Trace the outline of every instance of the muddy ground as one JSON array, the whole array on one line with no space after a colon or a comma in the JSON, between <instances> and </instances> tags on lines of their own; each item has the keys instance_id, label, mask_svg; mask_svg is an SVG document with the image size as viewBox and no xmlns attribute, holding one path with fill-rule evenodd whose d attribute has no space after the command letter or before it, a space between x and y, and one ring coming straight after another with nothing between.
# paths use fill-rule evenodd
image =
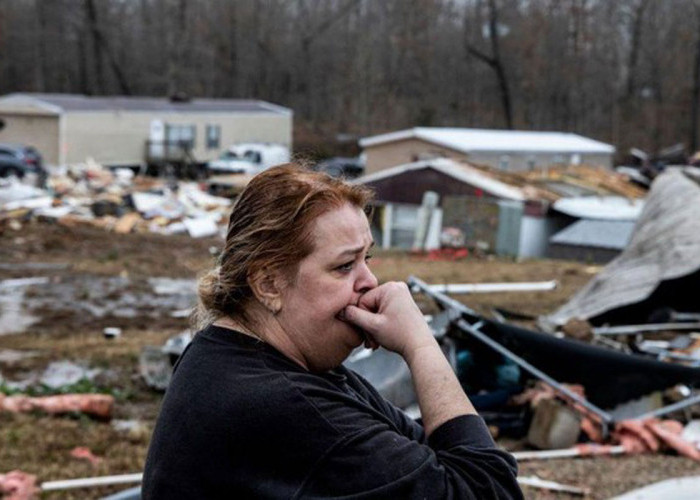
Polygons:
<instances>
[{"instance_id":1,"label":"muddy ground","mask_svg":"<svg viewBox=\"0 0 700 500\"><path fill-rule=\"evenodd\" d=\"M133 473L142 471L150 434L162 395L148 388L138 374L138 354L144 345L160 345L168 338L189 328L187 318L171 315L192 305L195 276L210 267L222 243L219 239L194 240L187 237L141 234L117 235L89 227L65 227L38 222L28 222L12 229L7 225L0 232L0 280L35 279L31 281L0 281L0 294L0 375L6 383L30 379L54 361L68 360L99 371L89 390L113 394L117 400L114 419L137 421L144 425L126 432L117 430L112 424L83 417L51 417L39 414L0 414L0 473L18 469L37 475L39 482L90 476ZM560 285L554 292L510 293L462 296L462 300L477 311L488 313L494 306L535 316L553 310L590 279L599 268L573 262L538 260L518 262L475 255L455 261L437 261L401 253L376 251L372 266L380 281L405 279L412 274L430 283L557 280ZM574 459L522 463L520 473L592 489L589 498L606 498L662 479L700 473L700 466L688 459L666 454L630 457ZM121 487L74 490L45 494L42 498L94 498L126 488ZM69 455L75 446L85 446L102 459L96 465ZM527 498L575 498L526 488ZM105 327L121 327L122 335L109 340L102 334Z\"/></svg>"}]
</instances>

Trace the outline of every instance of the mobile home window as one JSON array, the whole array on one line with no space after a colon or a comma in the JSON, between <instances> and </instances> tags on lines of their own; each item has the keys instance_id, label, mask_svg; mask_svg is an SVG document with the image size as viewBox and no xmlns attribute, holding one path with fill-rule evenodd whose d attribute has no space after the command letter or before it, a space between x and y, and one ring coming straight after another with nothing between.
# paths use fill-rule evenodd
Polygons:
<instances>
[{"instance_id":1,"label":"mobile home window","mask_svg":"<svg viewBox=\"0 0 700 500\"><path fill-rule=\"evenodd\" d=\"M509 155L504 155L500 157L499 162L499 169L504 170L508 170L510 159Z\"/></svg>"},{"instance_id":2,"label":"mobile home window","mask_svg":"<svg viewBox=\"0 0 700 500\"><path fill-rule=\"evenodd\" d=\"M184 144L191 148L195 148L196 130L196 125L191 125L169 124L166 128L167 140L169 144Z\"/></svg>"},{"instance_id":3,"label":"mobile home window","mask_svg":"<svg viewBox=\"0 0 700 500\"><path fill-rule=\"evenodd\" d=\"M220 125L206 125L206 145L207 149L218 149L220 146L221 129Z\"/></svg>"}]
</instances>

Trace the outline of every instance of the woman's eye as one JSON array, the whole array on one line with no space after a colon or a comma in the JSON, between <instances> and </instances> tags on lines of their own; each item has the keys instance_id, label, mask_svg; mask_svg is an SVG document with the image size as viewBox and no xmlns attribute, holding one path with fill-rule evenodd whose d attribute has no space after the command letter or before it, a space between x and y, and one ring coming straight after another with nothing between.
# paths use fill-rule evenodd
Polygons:
<instances>
[{"instance_id":1,"label":"woman's eye","mask_svg":"<svg viewBox=\"0 0 700 500\"><path fill-rule=\"evenodd\" d=\"M350 261L341 265L336 268L337 270L345 272L351 271L353 267L354 261Z\"/></svg>"},{"instance_id":2,"label":"woman's eye","mask_svg":"<svg viewBox=\"0 0 700 500\"><path fill-rule=\"evenodd\" d=\"M364 259L366 262L371 260L373 256L371 254L367 254Z\"/></svg>"}]
</instances>

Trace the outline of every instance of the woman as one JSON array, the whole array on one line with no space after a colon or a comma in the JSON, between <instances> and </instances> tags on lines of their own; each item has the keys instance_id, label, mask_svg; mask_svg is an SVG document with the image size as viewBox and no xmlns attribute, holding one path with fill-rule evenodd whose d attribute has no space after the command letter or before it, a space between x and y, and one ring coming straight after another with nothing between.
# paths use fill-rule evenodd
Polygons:
<instances>
[{"instance_id":1,"label":"woman","mask_svg":"<svg viewBox=\"0 0 700 500\"><path fill-rule=\"evenodd\" d=\"M367 189L289 164L264 171L253 179L233 206L225 247L216 268L199 282L200 318L205 326L189 346L175 368L152 439L144 475L143 498L155 498L521 498L513 457L496 449L485 426L467 398L404 283L380 284L367 266L373 241L364 209L371 196ZM402 355L411 371L423 419L422 427L382 398L365 380L340 365L351 351L362 344L374 348L381 346Z\"/></svg>"}]
</instances>

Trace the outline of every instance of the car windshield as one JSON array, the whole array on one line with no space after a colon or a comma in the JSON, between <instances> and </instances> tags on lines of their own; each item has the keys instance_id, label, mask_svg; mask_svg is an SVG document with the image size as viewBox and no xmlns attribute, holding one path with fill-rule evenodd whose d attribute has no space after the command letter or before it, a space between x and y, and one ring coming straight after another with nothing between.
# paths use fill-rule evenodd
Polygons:
<instances>
[{"instance_id":1,"label":"car windshield","mask_svg":"<svg viewBox=\"0 0 700 500\"><path fill-rule=\"evenodd\" d=\"M228 151L226 151L221 154L220 159L227 160L234 160L239 159L238 155L234 152Z\"/></svg>"}]
</instances>

